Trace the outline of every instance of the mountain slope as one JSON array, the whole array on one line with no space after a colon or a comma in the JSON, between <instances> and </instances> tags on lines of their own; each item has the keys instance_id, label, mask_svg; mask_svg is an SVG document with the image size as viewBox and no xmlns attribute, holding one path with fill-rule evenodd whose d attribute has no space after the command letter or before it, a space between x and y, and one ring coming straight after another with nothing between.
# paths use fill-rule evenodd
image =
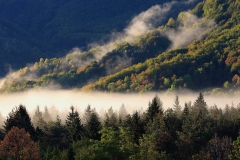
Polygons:
<instances>
[{"instance_id":1,"label":"mountain slope","mask_svg":"<svg viewBox=\"0 0 240 160\"><path fill-rule=\"evenodd\" d=\"M191 12L202 12L204 17L213 18L217 21L218 27L207 35L205 40L201 41L195 41L189 45L186 49L169 51L164 53L153 59L150 59L143 63L140 63L113 75L102 78L97 82L84 88L88 90L127 91L143 91L167 89L171 90L184 88L191 89L204 89L210 87L225 87L225 89L234 88L238 87L240 83L239 73L240 75L240 34L239 15L240 11L238 8L240 2L230 1L226 2L212 1L206 1L202 7L203 8L196 8Z\"/></svg>"},{"instance_id":2,"label":"mountain slope","mask_svg":"<svg viewBox=\"0 0 240 160\"><path fill-rule=\"evenodd\" d=\"M172 90L185 88L197 90L212 87L225 87L225 89L237 88L240 83L239 73L240 69L239 54L240 56L239 21L239 11L238 7L240 2L234 1L212 1L208 0L198 4L193 10L186 12L181 12L176 20L170 18L167 24L156 29L150 31L136 40L136 42L120 44L113 50L102 57L96 58L98 54L104 48L98 47L94 48L86 52L82 52L75 50L64 58L56 59L42 59L37 63L32 66L24 68L15 73L6 80L1 88L1 92L16 91L20 91L28 89L48 86L51 84L58 84L64 88L81 88L84 90L118 91L125 92L134 92L158 90ZM191 14L197 15L197 17Z\"/></svg>"},{"instance_id":3,"label":"mountain slope","mask_svg":"<svg viewBox=\"0 0 240 160\"><path fill-rule=\"evenodd\" d=\"M134 16L154 5L158 4L162 4L170 0L159 1L161 0L155 0L143 1L140 3L136 0L123 0L119 1L101 0L93 0L89 1L85 0L80 1L72 0L61 0L57 1L39 0L12 0L10 1L0 0L0 23L1 29L0 37L2 44L0 47L1 51L2 63L0 63L0 76L5 74L9 69L4 65L11 66L14 70L26 66L27 63L33 63L37 61L41 58L50 58L63 56L73 48L78 47L86 50L89 43L101 40L108 40L110 34L114 31L118 32L122 30ZM190 6L183 5L175 9L170 14L175 17L179 11ZM17 57L18 61L13 60Z\"/></svg>"}]
</instances>

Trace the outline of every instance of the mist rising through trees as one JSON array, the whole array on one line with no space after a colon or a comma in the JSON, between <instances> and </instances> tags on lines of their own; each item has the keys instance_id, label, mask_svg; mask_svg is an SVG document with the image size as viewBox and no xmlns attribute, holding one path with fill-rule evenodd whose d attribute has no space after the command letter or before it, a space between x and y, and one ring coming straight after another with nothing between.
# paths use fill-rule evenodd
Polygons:
<instances>
[{"instance_id":1,"label":"mist rising through trees","mask_svg":"<svg viewBox=\"0 0 240 160\"><path fill-rule=\"evenodd\" d=\"M47 105L42 110L36 105L35 111L31 119L25 106L20 105L12 110L8 115L6 119L1 119L5 122L0 132L1 144L8 143L4 141L5 137L12 132L13 129L17 127L27 132L22 135L28 133L33 145L37 145L35 151L38 155L38 146L40 150L41 159L66 159L70 158L79 159L171 159L200 159L204 157L206 159L235 159L238 154L237 147L240 147L238 141L240 125L239 117L240 111L240 104L227 104L224 108L220 108L216 105L208 106L204 96L201 92L192 103L186 101L182 107L181 103L181 95L173 97L170 108L164 107L163 98L157 95L153 96L145 110L135 110L132 114L127 112L124 103L119 107L119 111L114 110L111 106L101 117L98 112L89 104L81 115L73 106L68 108L68 112L65 119L60 119L58 115L55 117L42 116L47 114L52 115ZM0 152L0 158L12 157L11 156Z\"/></svg>"}]
</instances>

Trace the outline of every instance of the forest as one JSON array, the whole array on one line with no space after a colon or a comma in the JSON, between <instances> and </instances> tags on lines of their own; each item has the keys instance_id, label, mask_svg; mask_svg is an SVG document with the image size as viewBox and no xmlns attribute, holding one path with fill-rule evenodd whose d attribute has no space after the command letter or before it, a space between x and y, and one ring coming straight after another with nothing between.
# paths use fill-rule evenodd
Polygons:
<instances>
[{"instance_id":1,"label":"forest","mask_svg":"<svg viewBox=\"0 0 240 160\"><path fill-rule=\"evenodd\" d=\"M194 102L185 102L184 106L180 106L179 96L176 95L170 107L164 110L165 107L160 97L156 94L149 103L147 109L143 111L136 110L132 113L127 113L124 103L117 112L110 107L102 116L90 105L86 106L84 113L80 115L74 106L70 106L65 119L61 119L58 115L52 118L47 105L43 111L37 106L32 116L30 116L25 106L20 105L12 109L12 110L5 119L0 119L3 123L0 134L0 159L19 160L31 159L56 160L98 159L111 160L139 159L156 160L161 159L172 160L176 159L181 160L199 160L203 159L210 160L214 160L218 159L225 160L229 159L233 160L240 159L239 154L240 143L239 126L240 103L235 106L234 104L226 104L224 108L220 108L216 105L208 106L201 92Z\"/></svg>"},{"instance_id":2,"label":"forest","mask_svg":"<svg viewBox=\"0 0 240 160\"><path fill-rule=\"evenodd\" d=\"M135 110L131 113L127 112L126 106L122 104L117 112L111 107L101 114L89 104L81 114L75 105L69 106L66 117L57 116L53 117L48 105L42 111L39 106L27 106L20 104L12 109L5 118L0 116L0 160L81 160L95 159L104 160L146 160L235 160L240 159L240 137L239 133L240 125L240 104L227 104L223 107L206 103L206 95L240 97L240 0L170 1L162 1L152 0L140 3L136 0L112 1L104 0L82 1L82 6L75 0L46 1L26 0L16 0L6 1L0 0L0 73L3 77L0 81L0 96L29 93L33 90L37 92L46 89L67 90L90 94L96 92L103 93L142 94L151 92L160 93L177 93L170 106L164 105L162 97L157 94L150 100L145 110ZM187 101L181 106L179 100L182 94L177 94L187 90L199 93L193 102ZM33 114L29 113L28 107L36 107ZM7 74L6 67L11 71Z\"/></svg>"},{"instance_id":3,"label":"forest","mask_svg":"<svg viewBox=\"0 0 240 160\"><path fill-rule=\"evenodd\" d=\"M240 41L239 36L240 8L240 2L232 0L216 0L212 1L208 0L203 2L199 2L193 9L180 12L176 18L171 18L163 25L150 29L149 26L154 25L150 22L159 18L181 2L176 2L176 4L168 3L164 5L156 5L143 12L134 18L122 36L102 45L98 45L88 50L83 51L79 48L74 48L67 55L60 58L40 58L39 61L18 70L9 74L4 78L0 89L0 93L10 93L24 91L31 89L46 88L51 87L52 84L58 85L63 89L67 89L88 91L120 92L124 93L158 91L172 91L188 89L200 92L204 89L209 89L207 94L224 94L239 95L240 73L239 66ZM136 26L140 23L145 27L139 29Z\"/></svg>"}]
</instances>

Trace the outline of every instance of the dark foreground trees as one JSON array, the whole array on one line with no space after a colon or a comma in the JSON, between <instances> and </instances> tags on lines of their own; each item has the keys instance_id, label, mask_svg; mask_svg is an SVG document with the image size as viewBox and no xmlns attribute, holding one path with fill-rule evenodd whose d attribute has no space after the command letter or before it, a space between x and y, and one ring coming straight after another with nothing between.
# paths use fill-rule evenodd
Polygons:
<instances>
[{"instance_id":1,"label":"dark foreground trees","mask_svg":"<svg viewBox=\"0 0 240 160\"><path fill-rule=\"evenodd\" d=\"M56 160L78 159L129 160L127 159L171 160L175 159L180 160L197 160L204 159L208 160L219 159L239 159L240 151L239 135L240 123L239 119L240 111L240 103L236 106L231 106L227 105L226 108L221 109L216 106L208 106L204 99L204 95L200 94L193 103L186 103L182 110L178 96L175 100L171 108L164 110L165 106L157 95L152 100L145 111L135 111L131 114L119 114L111 107L107 112L105 117L101 119L97 112L89 106L85 111L83 118L85 124L82 124L81 117L74 107L71 107L64 124L58 115L55 120L46 121L40 118L43 123L35 129L31 126L31 120L28 115L25 107L20 106L16 108L10 113L5 122L3 135L4 137L0 144L0 160L9 158L14 159L19 156L24 159L31 159ZM30 136L25 130L31 128L35 130L35 137ZM25 154L26 158L22 155L18 154ZM33 153L36 157L31 157ZM41 110L37 108L38 113ZM41 123L34 123L36 125Z\"/></svg>"}]
</instances>

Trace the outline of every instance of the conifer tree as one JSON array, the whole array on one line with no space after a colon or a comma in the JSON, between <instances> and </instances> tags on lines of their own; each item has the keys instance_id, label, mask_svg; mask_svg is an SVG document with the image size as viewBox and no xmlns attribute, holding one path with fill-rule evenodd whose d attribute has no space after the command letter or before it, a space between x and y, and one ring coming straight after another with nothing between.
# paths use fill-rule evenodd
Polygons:
<instances>
[{"instance_id":1,"label":"conifer tree","mask_svg":"<svg viewBox=\"0 0 240 160\"><path fill-rule=\"evenodd\" d=\"M129 127L129 128L133 133L134 137L133 137L136 144L139 144L139 140L141 137L143 133L144 135L144 125L140 117L139 112L137 112L137 111L132 114L134 115L128 115L125 121L124 120L124 125L125 127Z\"/></svg>"},{"instance_id":2,"label":"conifer tree","mask_svg":"<svg viewBox=\"0 0 240 160\"><path fill-rule=\"evenodd\" d=\"M122 125L123 121L126 119L127 113L126 108L124 104L122 104L119 110L119 117L118 115L119 119L119 125Z\"/></svg>"},{"instance_id":3,"label":"conifer tree","mask_svg":"<svg viewBox=\"0 0 240 160\"><path fill-rule=\"evenodd\" d=\"M149 122L153 122L154 119L158 114L163 115L163 108L162 103L159 97L157 95L151 100L153 101L149 103L149 106L146 113L146 120L147 124Z\"/></svg>"},{"instance_id":4,"label":"conifer tree","mask_svg":"<svg viewBox=\"0 0 240 160\"><path fill-rule=\"evenodd\" d=\"M194 103L193 108L194 108L194 112L197 114L199 114L199 112L203 112L202 113L204 116L208 113L206 101L205 103L204 98L202 94L203 93L200 93L197 99Z\"/></svg>"},{"instance_id":5,"label":"conifer tree","mask_svg":"<svg viewBox=\"0 0 240 160\"><path fill-rule=\"evenodd\" d=\"M86 129L87 134L90 139L99 140L100 140L100 136L101 137L99 133L99 132L102 128L102 127L99 117L95 111L92 111L88 120L85 127Z\"/></svg>"},{"instance_id":6,"label":"conifer tree","mask_svg":"<svg viewBox=\"0 0 240 160\"><path fill-rule=\"evenodd\" d=\"M116 113L113 111L112 107L111 107L107 110L109 111L105 114L105 118L103 124L104 127L111 127L115 129L117 129L118 125L118 121Z\"/></svg>"},{"instance_id":7,"label":"conifer tree","mask_svg":"<svg viewBox=\"0 0 240 160\"><path fill-rule=\"evenodd\" d=\"M5 133L6 133L11 130L11 128L15 126L16 127L25 129L26 132L30 133L31 136L34 136L35 134L35 130L31 121L31 119L27 111L25 106L21 105L18 106L20 107L15 107L9 114L4 124L3 128L4 126Z\"/></svg>"},{"instance_id":8,"label":"conifer tree","mask_svg":"<svg viewBox=\"0 0 240 160\"><path fill-rule=\"evenodd\" d=\"M83 118L83 124L86 124L89 120L91 114L93 110L92 110L90 105L89 104L85 110Z\"/></svg>"},{"instance_id":9,"label":"conifer tree","mask_svg":"<svg viewBox=\"0 0 240 160\"><path fill-rule=\"evenodd\" d=\"M79 113L76 111L75 111L73 106L70 107L71 111L67 116L66 121L66 126L70 134L72 142L73 141L77 141L81 139L83 135L84 131L84 128L81 122L81 120L79 116Z\"/></svg>"},{"instance_id":10,"label":"conifer tree","mask_svg":"<svg viewBox=\"0 0 240 160\"><path fill-rule=\"evenodd\" d=\"M177 95L176 97L173 105L174 107L174 111L178 117L180 116L181 112L181 106L179 101L179 97Z\"/></svg>"},{"instance_id":11,"label":"conifer tree","mask_svg":"<svg viewBox=\"0 0 240 160\"><path fill-rule=\"evenodd\" d=\"M37 122L41 119L43 118L43 114L40 110L39 106L37 106L35 110L35 112L33 116L32 121L34 126L37 126Z\"/></svg>"},{"instance_id":12,"label":"conifer tree","mask_svg":"<svg viewBox=\"0 0 240 160\"><path fill-rule=\"evenodd\" d=\"M43 116L44 121L46 121L47 122L52 120L52 119L48 110L48 108L49 107L45 106Z\"/></svg>"}]
</instances>

